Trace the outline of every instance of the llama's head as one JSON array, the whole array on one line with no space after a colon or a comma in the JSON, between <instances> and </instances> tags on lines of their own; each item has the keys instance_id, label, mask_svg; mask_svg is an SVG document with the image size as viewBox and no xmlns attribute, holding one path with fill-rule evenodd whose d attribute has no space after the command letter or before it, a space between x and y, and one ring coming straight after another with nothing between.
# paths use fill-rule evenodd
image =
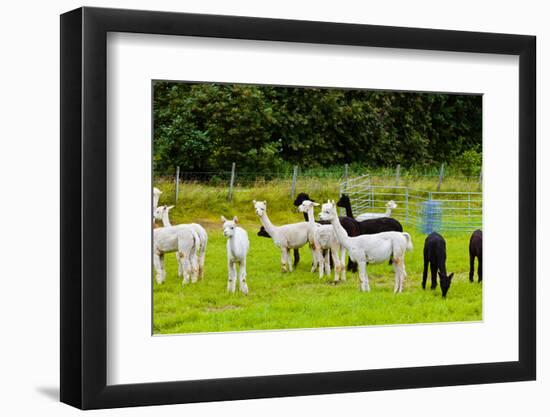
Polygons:
<instances>
[{"instance_id":1,"label":"llama's head","mask_svg":"<svg viewBox=\"0 0 550 417\"><path fill-rule=\"evenodd\" d=\"M235 215L232 220L228 220L223 216L221 216L221 220L223 224L223 233L225 237L229 238L235 235L235 228L237 227L238 219Z\"/></svg>"},{"instance_id":2,"label":"llama's head","mask_svg":"<svg viewBox=\"0 0 550 417\"><path fill-rule=\"evenodd\" d=\"M342 194L342 195L336 204L339 207L346 208L346 207L351 205L350 199L348 195Z\"/></svg>"},{"instance_id":3,"label":"llama's head","mask_svg":"<svg viewBox=\"0 0 550 417\"><path fill-rule=\"evenodd\" d=\"M310 207L314 207L319 206L319 203L314 202L309 200L305 200L298 206L298 210L303 213L307 213L309 211Z\"/></svg>"},{"instance_id":4,"label":"llama's head","mask_svg":"<svg viewBox=\"0 0 550 417\"><path fill-rule=\"evenodd\" d=\"M313 201L309 196L307 193L299 193L296 198L294 202L294 206L298 207L299 206L306 200Z\"/></svg>"},{"instance_id":5,"label":"llama's head","mask_svg":"<svg viewBox=\"0 0 550 417\"><path fill-rule=\"evenodd\" d=\"M393 210L393 209L397 208L397 205L394 200L391 200L386 203L386 208Z\"/></svg>"},{"instance_id":6,"label":"llama's head","mask_svg":"<svg viewBox=\"0 0 550 417\"><path fill-rule=\"evenodd\" d=\"M259 201L253 200L253 202L256 213L259 217L263 216L266 212L267 208L267 204L266 201Z\"/></svg>"},{"instance_id":7,"label":"llama's head","mask_svg":"<svg viewBox=\"0 0 550 417\"><path fill-rule=\"evenodd\" d=\"M445 298L450 287L452 279L455 273L451 273L451 274L447 276L443 276L440 271L438 272L440 279L440 284L442 293L442 297Z\"/></svg>"},{"instance_id":8,"label":"llama's head","mask_svg":"<svg viewBox=\"0 0 550 417\"><path fill-rule=\"evenodd\" d=\"M175 206L170 206L162 205L164 206L159 206L154 210L153 215L154 219L157 220L161 221L165 215L169 215L169 211Z\"/></svg>"},{"instance_id":9,"label":"llama's head","mask_svg":"<svg viewBox=\"0 0 550 417\"><path fill-rule=\"evenodd\" d=\"M271 237L267 231L265 230L264 226L261 226L259 231L257 232L257 236L268 238L272 238Z\"/></svg>"},{"instance_id":10,"label":"llama's head","mask_svg":"<svg viewBox=\"0 0 550 417\"><path fill-rule=\"evenodd\" d=\"M328 200L328 202L323 204L321 208L321 211L319 215L320 219L324 221L330 221L337 217L336 206L334 200Z\"/></svg>"}]
</instances>

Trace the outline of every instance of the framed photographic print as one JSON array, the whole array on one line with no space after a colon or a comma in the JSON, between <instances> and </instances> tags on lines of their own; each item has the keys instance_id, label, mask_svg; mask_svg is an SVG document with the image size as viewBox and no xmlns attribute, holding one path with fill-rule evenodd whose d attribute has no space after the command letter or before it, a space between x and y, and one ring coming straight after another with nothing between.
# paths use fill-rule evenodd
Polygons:
<instances>
[{"instance_id":1,"label":"framed photographic print","mask_svg":"<svg viewBox=\"0 0 550 417\"><path fill-rule=\"evenodd\" d=\"M536 242L535 181L535 37L527 36L259 18L92 8L81 8L61 15L61 401L86 409L532 380L536 376L535 257Z\"/></svg>"}]
</instances>

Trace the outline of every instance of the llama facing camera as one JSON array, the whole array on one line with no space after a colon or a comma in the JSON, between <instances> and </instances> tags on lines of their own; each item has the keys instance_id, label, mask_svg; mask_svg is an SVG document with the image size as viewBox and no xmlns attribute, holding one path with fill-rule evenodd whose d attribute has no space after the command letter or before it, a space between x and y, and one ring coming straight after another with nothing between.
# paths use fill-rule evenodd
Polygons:
<instances>
[{"instance_id":1,"label":"llama facing camera","mask_svg":"<svg viewBox=\"0 0 550 417\"><path fill-rule=\"evenodd\" d=\"M249 290L246 280L246 259L250 245L247 232L242 228L237 225L239 219L235 216L232 220L228 220L223 216L221 216L223 227L223 233L227 240L227 244L228 280L227 291L233 293L236 291L237 269L237 263L239 266L238 276L239 280L239 289L243 294L248 295Z\"/></svg>"}]
</instances>

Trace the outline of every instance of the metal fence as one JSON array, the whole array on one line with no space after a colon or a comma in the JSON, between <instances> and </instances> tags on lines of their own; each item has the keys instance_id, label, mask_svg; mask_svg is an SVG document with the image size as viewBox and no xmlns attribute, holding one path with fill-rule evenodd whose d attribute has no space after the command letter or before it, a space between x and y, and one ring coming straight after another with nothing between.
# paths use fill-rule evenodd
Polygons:
<instances>
[{"instance_id":1,"label":"metal fence","mask_svg":"<svg viewBox=\"0 0 550 417\"><path fill-rule=\"evenodd\" d=\"M482 227L482 193L478 191L481 187L481 177L462 177L466 182L464 188L471 188L467 191L433 191L419 189L418 185L440 189L443 183L444 189L443 170L439 176L428 176L416 177L403 175L398 166L394 175L386 175L382 173L358 175L350 172L346 165L339 171L302 172L296 167L289 173L265 172L239 172L233 164L232 171L212 172L181 172L177 170L174 177L155 178L156 183L164 183L164 190L170 195L174 196L172 201L177 204L185 200L185 185L194 183L208 186L216 189L217 195L222 195L230 202L235 194L248 189L269 185L276 181L276 187L286 189L285 193L293 199L298 191L306 191L313 196L328 193L333 196L347 194L350 198L354 216L367 212L374 213L384 213L387 201L394 200L398 206L390 215L410 227L416 227L419 231L428 232L432 229L446 231L471 231ZM460 177L452 176L449 181L455 180ZM340 214L344 215L343 208Z\"/></svg>"},{"instance_id":2,"label":"metal fence","mask_svg":"<svg viewBox=\"0 0 550 417\"><path fill-rule=\"evenodd\" d=\"M449 231L471 231L482 227L482 208L483 198L481 192L465 191L429 191L416 189L405 186L381 185L372 185L368 175L341 182L340 193L345 193L350 197L353 213L356 217L364 213L384 213L386 209L386 204L390 199L396 202L397 208L392 210L391 216L403 222L407 225L416 227L420 231L429 233L434 230Z\"/></svg>"}]
</instances>

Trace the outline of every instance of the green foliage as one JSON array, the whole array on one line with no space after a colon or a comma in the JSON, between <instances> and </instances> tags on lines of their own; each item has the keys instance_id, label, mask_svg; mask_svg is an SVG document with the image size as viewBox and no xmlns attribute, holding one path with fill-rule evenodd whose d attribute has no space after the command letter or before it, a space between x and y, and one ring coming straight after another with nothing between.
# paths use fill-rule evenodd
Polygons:
<instances>
[{"instance_id":1,"label":"green foliage","mask_svg":"<svg viewBox=\"0 0 550 417\"><path fill-rule=\"evenodd\" d=\"M306 168L356 163L371 167L393 166L400 162L404 167L429 166L442 162L452 163L456 157L481 144L481 96L331 89L259 86L203 83L199 84L156 82L154 86L154 167L156 176L171 173L178 164L185 171L209 171L228 170L234 161L242 172L282 170L294 163Z\"/></svg>"},{"instance_id":2,"label":"green foliage","mask_svg":"<svg viewBox=\"0 0 550 417\"><path fill-rule=\"evenodd\" d=\"M480 173L482 162L482 154L474 149L472 149L464 152L455 160L454 165L466 176L478 176Z\"/></svg>"}]
</instances>

